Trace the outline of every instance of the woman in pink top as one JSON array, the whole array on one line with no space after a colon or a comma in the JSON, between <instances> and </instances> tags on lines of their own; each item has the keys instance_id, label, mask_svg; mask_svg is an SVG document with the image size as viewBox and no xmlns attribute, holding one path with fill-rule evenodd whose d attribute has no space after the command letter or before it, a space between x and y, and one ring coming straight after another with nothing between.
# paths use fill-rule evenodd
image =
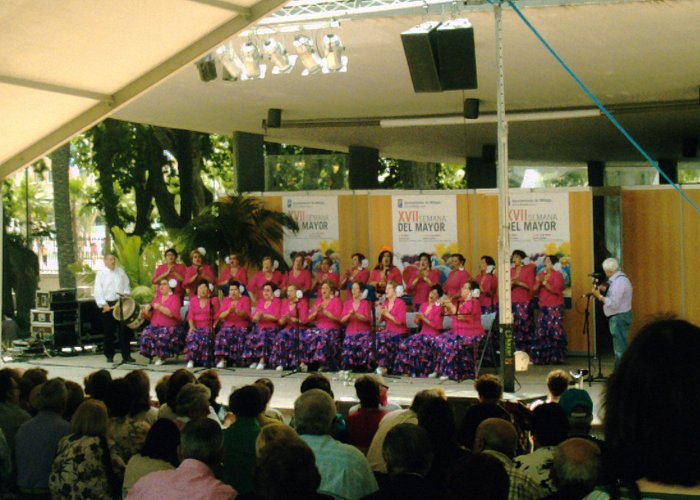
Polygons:
<instances>
[{"instance_id":1,"label":"woman in pink top","mask_svg":"<svg viewBox=\"0 0 700 500\"><path fill-rule=\"evenodd\" d=\"M530 353L530 347L534 333L534 311L532 297L532 291L535 281L535 268L534 264L525 264L526 254L521 250L516 250L512 252L511 283L511 294L513 321L513 336L516 349Z\"/></svg>"},{"instance_id":2,"label":"woman in pink top","mask_svg":"<svg viewBox=\"0 0 700 500\"><path fill-rule=\"evenodd\" d=\"M443 309L440 300L443 292L440 285L433 285L430 291L427 303L422 306L420 312L416 313L415 321L420 327L420 332L409 337L400 345L396 363L397 371L415 376L426 376L434 372L435 365L434 352L434 346L435 338L442 332L443 316Z\"/></svg>"},{"instance_id":3,"label":"woman in pink top","mask_svg":"<svg viewBox=\"0 0 700 500\"><path fill-rule=\"evenodd\" d=\"M431 266L431 258L429 254L425 253L419 254L418 270L409 282L407 280L407 289L412 298L413 310L419 311L422 305L428 302L428 297L431 287L440 283L440 274L437 270L433 270Z\"/></svg>"},{"instance_id":4,"label":"woman in pink top","mask_svg":"<svg viewBox=\"0 0 700 500\"><path fill-rule=\"evenodd\" d=\"M235 280L239 285L248 286L248 272L246 268L241 265L241 260L237 253L231 253L226 260L227 265L223 267L218 281L218 286L228 294L228 288Z\"/></svg>"},{"instance_id":5,"label":"woman in pink top","mask_svg":"<svg viewBox=\"0 0 700 500\"><path fill-rule=\"evenodd\" d=\"M221 326L216 336L215 353L217 361L217 368L225 368L227 361L236 366L242 366L243 351L245 342L251 327L251 302L249 297L242 295L245 287L236 280L229 282L229 295L223 301L217 320Z\"/></svg>"},{"instance_id":6,"label":"woman in pink top","mask_svg":"<svg viewBox=\"0 0 700 500\"><path fill-rule=\"evenodd\" d=\"M300 290L306 297L312 291L312 277L310 271L305 268L305 261L304 256L300 254L296 254L293 258L292 267L284 276L281 288L286 291L289 285L294 285L296 290Z\"/></svg>"},{"instance_id":7,"label":"woman in pink top","mask_svg":"<svg viewBox=\"0 0 700 500\"><path fill-rule=\"evenodd\" d=\"M314 280L313 287L316 292L316 297L320 296L320 288L325 283L329 283L335 291L339 286L339 277L332 269L333 261L328 257L324 257L322 259Z\"/></svg>"},{"instance_id":8,"label":"woman in pink top","mask_svg":"<svg viewBox=\"0 0 700 500\"><path fill-rule=\"evenodd\" d=\"M156 294L157 298L160 294L160 281L165 278L167 282L171 279L176 279L177 285L173 291L174 294L183 297L185 290L182 284L185 278L186 270L185 264L177 263L178 254L174 248L169 248L164 253L165 262L157 267L152 278L152 284L157 287Z\"/></svg>"},{"instance_id":9,"label":"woman in pink top","mask_svg":"<svg viewBox=\"0 0 700 500\"><path fill-rule=\"evenodd\" d=\"M220 308L218 297L210 297L212 284L202 280L196 287L196 297L190 300L188 316L189 330L186 339L185 355L187 362L187 369L196 366L212 366L214 359L214 327Z\"/></svg>"},{"instance_id":10,"label":"woman in pink top","mask_svg":"<svg viewBox=\"0 0 700 500\"><path fill-rule=\"evenodd\" d=\"M300 367L302 362L301 349L301 332L308 322L309 310L308 303L303 294L294 284L288 284L286 291L287 298L281 303L279 325L281 329L274 338L270 357L271 365L276 367L277 371Z\"/></svg>"},{"instance_id":11,"label":"woman in pink top","mask_svg":"<svg viewBox=\"0 0 700 500\"><path fill-rule=\"evenodd\" d=\"M155 365L162 365L165 360L180 354L184 346L184 338L185 330L182 326L182 322L180 313L181 301L180 296L176 295L169 284L168 279L162 278L159 283L159 293L150 305L144 308L144 315L151 323L143 330L140 340L140 351L143 356L155 361Z\"/></svg>"},{"instance_id":12,"label":"woman in pink top","mask_svg":"<svg viewBox=\"0 0 700 500\"><path fill-rule=\"evenodd\" d=\"M340 322L343 306L341 301L334 293L332 286L328 283L324 283L321 287L321 296L315 303L309 315L308 320L312 327L302 331L302 354L304 365L317 365L325 370L336 371L340 368L340 347L342 343L341 328Z\"/></svg>"},{"instance_id":13,"label":"woman in pink top","mask_svg":"<svg viewBox=\"0 0 700 500\"><path fill-rule=\"evenodd\" d=\"M398 284L403 284L402 276L400 271L397 267L393 265L393 253L389 250L384 250L380 252L378 259L378 263L370 274L370 276L368 284L373 287L378 295L384 294L386 285L387 282L392 281Z\"/></svg>"},{"instance_id":14,"label":"woman in pink top","mask_svg":"<svg viewBox=\"0 0 700 500\"><path fill-rule=\"evenodd\" d=\"M369 271L365 268L363 263L366 259L364 255L360 253L356 253L351 256L352 261L352 265L343 275L340 284L340 289L350 288L353 282L357 282L366 285L369 280Z\"/></svg>"},{"instance_id":15,"label":"woman in pink top","mask_svg":"<svg viewBox=\"0 0 700 500\"><path fill-rule=\"evenodd\" d=\"M371 304L363 296L364 285L356 281L352 286L350 298L345 302L342 314L341 321L346 327L341 356L344 369L361 369L370 370L374 360L374 351L372 329Z\"/></svg>"},{"instance_id":16,"label":"woman in pink top","mask_svg":"<svg viewBox=\"0 0 700 500\"><path fill-rule=\"evenodd\" d=\"M544 260L544 269L538 274L532 291L539 294L539 300L540 314L537 321L537 326L530 350L530 358L534 364L560 364L564 362L564 355L567 342L566 335L563 327L564 305L563 291L564 287L564 277L555 267L559 259L554 255L547 255Z\"/></svg>"},{"instance_id":17,"label":"woman in pink top","mask_svg":"<svg viewBox=\"0 0 700 500\"><path fill-rule=\"evenodd\" d=\"M498 281L495 272L495 261L491 256L485 255L480 258L480 272L475 278L479 286L481 292L480 299L482 314L487 314L497 312L498 300Z\"/></svg>"},{"instance_id":18,"label":"woman in pink top","mask_svg":"<svg viewBox=\"0 0 700 500\"><path fill-rule=\"evenodd\" d=\"M464 284L472 279L472 278L469 272L465 270L466 260L462 254L453 254L449 260L449 264L452 270L443 284L443 288L445 293L452 301L456 305L460 298Z\"/></svg>"},{"instance_id":19,"label":"woman in pink top","mask_svg":"<svg viewBox=\"0 0 700 500\"><path fill-rule=\"evenodd\" d=\"M185 271L185 275L183 285L189 292L190 299L194 298L197 292L196 289L199 283L203 281L216 286L217 280L213 270L209 265L203 263L203 259L205 252L203 248L199 248L191 251L190 256L192 263Z\"/></svg>"},{"instance_id":20,"label":"woman in pink top","mask_svg":"<svg viewBox=\"0 0 700 500\"><path fill-rule=\"evenodd\" d=\"M278 323L280 319L280 314L281 302L275 293L278 289L274 283L268 282L263 285L261 291L261 296L256 305L252 320L254 324L253 330L246 339L243 353L244 363L250 363L250 368L254 368L260 370L264 369L270 354L273 340L278 331Z\"/></svg>"},{"instance_id":21,"label":"woman in pink top","mask_svg":"<svg viewBox=\"0 0 700 500\"><path fill-rule=\"evenodd\" d=\"M283 279L282 273L274 268L273 263L273 259L269 256L264 256L261 263L262 267L260 271L256 272L250 282L248 289L254 305L261 295L263 286L267 283L273 283L277 289L281 286Z\"/></svg>"},{"instance_id":22,"label":"woman in pink top","mask_svg":"<svg viewBox=\"0 0 700 500\"><path fill-rule=\"evenodd\" d=\"M456 307L451 301L446 302L445 308L452 317L452 329L438 337L435 342L436 369L435 374L444 380L450 379L458 381L474 377L474 369L477 352L476 345L483 336L484 332L481 321L481 308L479 300L480 290L476 281L469 281L462 286L461 299Z\"/></svg>"},{"instance_id":23,"label":"woman in pink top","mask_svg":"<svg viewBox=\"0 0 700 500\"><path fill-rule=\"evenodd\" d=\"M400 343L404 340L408 332L406 321L406 304L401 298L397 296L397 285L393 282L386 283L385 297L385 301L380 304L378 311L378 321L382 321L386 324L377 334L377 366L393 372Z\"/></svg>"}]
</instances>

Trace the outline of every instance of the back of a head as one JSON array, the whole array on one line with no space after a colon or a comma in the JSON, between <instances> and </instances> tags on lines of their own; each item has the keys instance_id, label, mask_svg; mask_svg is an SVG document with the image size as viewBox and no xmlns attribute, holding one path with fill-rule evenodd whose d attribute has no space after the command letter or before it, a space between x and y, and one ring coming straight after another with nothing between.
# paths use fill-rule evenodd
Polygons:
<instances>
[{"instance_id":1,"label":"back of a head","mask_svg":"<svg viewBox=\"0 0 700 500\"><path fill-rule=\"evenodd\" d=\"M94 399L98 399L104 401L108 384L112 381L111 373L106 370L99 370L88 375L84 381L85 393Z\"/></svg>"},{"instance_id":2,"label":"back of a head","mask_svg":"<svg viewBox=\"0 0 700 500\"><path fill-rule=\"evenodd\" d=\"M280 422L276 422L263 426L256 440L256 455L259 456L262 449L269 444L278 441L292 441L300 439L299 436L295 430L289 426Z\"/></svg>"},{"instance_id":3,"label":"back of a head","mask_svg":"<svg viewBox=\"0 0 700 500\"><path fill-rule=\"evenodd\" d=\"M15 373L10 369L7 368L0 370L0 403L9 401L13 398L12 391L16 388L18 388L18 384L15 379Z\"/></svg>"},{"instance_id":4,"label":"back of a head","mask_svg":"<svg viewBox=\"0 0 700 500\"><path fill-rule=\"evenodd\" d=\"M569 419L570 435L585 435L589 434L592 421L593 421L593 402L588 392L582 389L572 388L568 388L560 397L559 404Z\"/></svg>"},{"instance_id":5,"label":"back of a head","mask_svg":"<svg viewBox=\"0 0 700 500\"><path fill-rule=\"evenodd\" d=\"M513 459L517 448L518 440L517 432L513 424L505 420L497 418L489 418L482 422L477 429L475 440L475 451L481 452L489 450L501 453Z\"/></svg>"},{"instance_id":6,"label":"back of a head","mask_svg":"<svg viewBox=\"0 0 700 500\"><path fill-rule=\"evenodd\" d=\"M419 424L427 433L432 444L434 450L437 454L439 448L450 442L455 438L456 430L456 425L454 413L451 407L447 401L441 398L431 398L422 405L417 415Z\"/></svg>"},{"instance_id":7,"label":"back of a head","mask_svg":"<svg viewBox=\"0 0 700 500\"><path fill-rule=\"evenodd\" d=\"M467 409L460 425L458 436L458 441L463 445L469 449L473 449L477 428L482 422L489 418L499 418L510 422L511 418L509 413L501 406L495 403L478 403L471 406Z\"/></svg>"},{"instance_id":8,"label":"back of a head","mask_svg":"<svg viewBox=\"0 0 700 500\"><path fill-rule=\"evenodd\" d=\"M591 491L597 483L600 469L601 452L599 448L593 441L583 438L570 438L558 445L553 452L553 476L559 489L575 487Z\"/></svg>"},{"instance_id":9,"label":"back of a head","mask_svg":"<svg viewBox=\"0 0 700 500\"><path fill-rule=\"evenodd\" d=\"M65 410L63 415L65 419L70 421L78 407L85 399L85 394L81 385L76 382L68 380L65 384L67 391L67 398Z\"/></svg>"},{"instance_id":10,"label":"back of a head","mask_svg":"<svg viewBox=\"0 0 700 500\"><path fill-rule=\"evenodd\" d=\"M125 379L130 383L134 394L134 401L132 407L132 414L137 414L146 411L150 408L150 380L147 373L143 370L139 369L140 370L134 370L125 375Z\"/></svg>"},{"instance_id":11,"label":"back of a head","mask_svg":"<svg viewBox=\"0 0 700 500\"><path fill-rule=\"evenodd\" d=\"M86 436L105 436L107 432L109 423L106 405L101 401L97 399L87 399L78 407L71 421L71 432L79 437Z\"/></svg>"},{"instance_id":12,"label":"back of a head","mask_svg":"<svg viewBox=\"0 0 700 500\"><path fill-rule=\"evenodd\" d=\"M420 391L415 394L410 407L410 411L411 409L416 415L425 402L433 398L439 398L446 399L446 395L441 388L433 388L429 389L425 389Z\"/></svg>"},{"instance_id":13,"label":"back of a head","mask_svg":"<svg viewBox=\"0 0 700 500\"><path fill-rule=\"evenodd\" d=\"M566 371L559 369L549 372L547 379L547 388L552 397L557 398L561 396L561 394L569 388L570 376Z\"/></svg>"},{"instance_id":14,"label":"back of a head","mask_svg":"<svg viewBox=\"0 0 700 500\"><path fill-rule=\"evenodd\" d=\"M176 401L177 415L193 419L201 417L206 417L209 412L209 401L210 393L208 388L202 384L192 383L188 383L181 388L178 394Z\"/></svg>"},{"instance_id":15,"label":"back of a head","mask_svg":"<svg viewBox=\"0 0 700 500\"><path fill-rule=\"evenodd\" d=\"M354 385L357 397L360 401L361 407L367 409L375 409L379 407L380 401L380 386L376 379L369 375L364 375L359 377L356 380Z\"/></svg>"},{"instance_id":16,"label":"back of a head","mask_svg":"<svg viewBox=\"0 0 700 500\"><path fill-rule=\"evenodd\" d=\"M38 390L39 392L36 404L37 410L50 411L62 415L66 407L68 391L64 380L60 378L54 378L40 385Z\"/></svg>"},{"instance_id":17,"label":"back of a head","mask_svg":"<svg viewBox=\"0 0 700 500\"><path fill-rule=\"evenodd\" d=\"M130 414L134 403L135 394L132 385L125 378L119 378L111 381L107 386L104 401L108 409L110 416L116 418L124 418Z\"/></svg>"},{"instance_id":18,"label":"back of a head","mask_svg":"<svg viewBox=\"0 0 700 500\"><path fill-rule=\"evenodd\" d=\"M180 432L177 426L172 420L166 419L158 419L151 427L147 435L140 454L153 459L166 461L177 468L178 462L177 449L180 443Z\"/></svg>"},{"instance_id":19,"label":"back of a head","mask_svg":"<svg viewBox=\"0 0 700 500\"><path fill-rule=\"evenodd\" d=\"M569 428L569 421L565 412L559 404L555 403L546 403L537 406L533 411L531 417L531 429L534 436L540 446L555 446L565 440L568 434Z\"/></svg>"},{"instance_id":20,"label":"back of a head","mask_svg":"<svg viewBox=\"0 0 700 500\"><path fill-rule=\"evenodd\" d=\"M425 476L430 469L433 459L432 445L425 429L414 424L404 423L393 427L387 434L384 441L382 451L383 457L387 465L387 469L390 474L409 473Z\"/></svg>"},{"instance_id":21,"label":"back of a head","mask_svg":"<svg viewBox=\"0 0 700 500\"><path fill-rule=\"evenodd\" d=\"M199 418L188 422L185 426L180 437L180 451L183 459L193 459L198 460L207 464L212 468L218 465L218 461L220 460L223 443L223 433L219 424L211 419L207 418Z\"/></svg>"},{"instance_id":22,"label":"back of a head","mask_svg":"<svg viewBox=\"0 0 700 500\"><path fill-rule=\"evenodd\" d=\"M179 392L183 386L189 383L195 383L197 378L189 371L185 369L177 369L170 377L167 383L166 402L173 412L177 412L177 397Z\"/></svg>"},{"instance_id":23,"label":"back of a head","mask_svg":"<svg viewBox=\"0 0 700 500\"><path fill-rule=\"evenodd\" d=\"M685 321L666 319L650 323L643 327L627 349L609 382L605 396L605 437L611 453L611 460L620 479L631 481L644 477L652 481L688 486L700 484L700 393L697 389L700 385L700 328Z\"/></svg>"},{"instance_id":24,"label":"back of a head","mask_svg":"<svg viewBox=\"0 0 700 500\"><path fill-rule=\"evenodd\" d=\"M304 434L315 435L324 435L330 433L335 417L335 405L333 400L327 393L320 389L311 389L301 394L296 400L294 406L294 410L295 428L300 435Z\"/></svg>"},{"instance_id":25,"label":"back of a head","mask_svg":"<svg viewBox=\"0 0 700 500\"><path fill-rule=\"evenodd\" d=\"M229 397L229 409L235 416L250 417L255 417L261 413L265 407L263 395L261 391L261 387L254 385L247 385L235 390Z\"/></svg>"},{"instance_id":26,"label":"back of a head","mask_svg":"<svg viewBox=\"0 0 700 500\"><path fill-rule=\"evenodd\" d=\"M268 390L271 398L274 393L274 385L272 381L268 378L263 377L259 379L254 382L255 384L259 384L265 386Z\"/></svg>"},{"instance_id":27,"label":"back of a head","mask_svg":"<svg viewBox=\"0 0 700 500\"><path fill-rule=\"evenodd\" d=\"M32 386L37 386L44 383L48 382L48 372L46 369L37 367L38 368L31 368L25 371L22 375L22 379L29 381Z\"/></svg>"},{"instance_id":28,"label":"back of a head","mask_svg":"<svg viewBox=\"0 0 700 500\"><path fill-rule=\"evenodd\" d=\"M314 453L308 445L301 439L271 442L262 449L257 461L254 476L255 488L257 497L266 500L305 500L314 496L320 486L321 476L316 466Z\"/></svg>"},{"instance_id":29,"label":"back of a head","mask_svg":"<svg viewBox=\"0 0 700 500\"><path fill-rule=\"evenodd\" d=\"M486 374L478 377L478 378L475 382L475 388L478 392L479 398L482 402L498 402L502 398L503 392L503 385L501 381L497 376L490 374Z\"/></svg>"},{"instance_id":30,"label":"back of a head","mask_svg":"<svg viewBox=\"0 0 700 500\"><path fill-rule=\"evenodd\" d=\"M312 389L318 389L322 390L328 394L331 398L335 398L333 392L331 388L330 380L324 375L319 373L314 373L306 377L302 383L300 388L300 392L304 393Z\"/></svg>"},{"instance_id":31,"label":"back of a head","mask_svg":"<svg viewBox=\"0 0 700 500\"><path fill-rule=\"evenodd\" d=\"M502 462L492 456L481 453L471 453L451 466L447 474L446 487L448 500L458 500L469 498L484 500L508 500L510 480Z\"/></svg>"},{"instance_id":32,"label":"back of a head","mask_svg":"<svg viewBox=\"0 0 700 500\"><path fill-rule=\"evenodd\" d=\"M157 381L155 389L156 396L160 405L165 405L167 402L168 384L171 377L170 375L166 375Z\"/></svg>"},{"instance_id":33,"label":"back of a head","mask_svg":"<svg viewBox=\"0 0 700 500\"><path fill-rule=\"evenodd\" d=\"M197 380L199 383L205 385L210 391L210 402L215 402L219 395L221 390L222 385L218 374L215 370L211 369L200 374Z\"/></svg>"}]
</instances>

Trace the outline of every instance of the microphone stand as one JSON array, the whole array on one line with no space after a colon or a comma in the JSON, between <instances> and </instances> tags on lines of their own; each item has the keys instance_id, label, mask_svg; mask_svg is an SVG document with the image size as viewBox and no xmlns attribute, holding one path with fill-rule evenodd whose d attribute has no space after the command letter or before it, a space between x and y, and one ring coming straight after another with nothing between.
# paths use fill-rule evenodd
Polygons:
<instances>
[{"instance_id":1,"label":"microphone stand","mask_svg":"<svg viewBox=\"0 0 700 500\"><path fill-rule=\"evenodd\" d=\"M300 326L299 319L300 315L299 310L299 301L297 301L294 308L296 321L295 325L295 367L290 371L282 375L281 378L285 378L294 374L299 373L303 373L300 364L300 331Z\"/></svg>"}]
</instances>

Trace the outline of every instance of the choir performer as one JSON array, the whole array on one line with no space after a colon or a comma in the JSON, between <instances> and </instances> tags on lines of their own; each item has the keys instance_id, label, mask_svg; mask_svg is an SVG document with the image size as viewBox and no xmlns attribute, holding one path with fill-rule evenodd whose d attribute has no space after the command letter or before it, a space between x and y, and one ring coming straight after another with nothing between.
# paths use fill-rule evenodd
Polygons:
<instances>
[{"instance_id":1,"label":"choir performer","mask_svg":"<svg viewBox=\"0 0 700 500\"><path fill-rule=\"evenodd\" d=\"M278 330L278 324L280 317L280 310L281 304L279 299L275 295L275 291L279 289L276 284L272 282L267 282L262 287L260 297L256 305L252 320L254 326L252 331L246 339L244 350L244 363L250 363L250 368L254 368L260 370L264 369L270 354L273 340Z\"/></svg>"},{"instance_id":2,"label":"choir performer","mask_svg":"<svg viewBox=\"0 0 700 500\"><path fill-rule=\"evenodd\" d=\"M242 366L244 345L251 326L251 299L241 293L246 289L243 284L235 280L229 283L229 290L228 297L224 298L217 321L221 326L216 336L215 347L215 354L217 361L217 368L225 368L228 361L235 366Z\"/></svg>"},{"instance_id":3,"label":"choir performer","mask_svg":"<svg viewBox=\"0 0 700 500\"><path fill-rule=\"evenodd\" d=\"M432 269L430 254L424 252L419 255L418 270L416 274L410 278L410 284L407 279L407 289L412 298L413 309L418 311L422 305L428 301L428 297L431 287L440 283L440 275L439 271Z\"/></svg>"},{"instance_id":4,"label":"choir performer","mask_svg":"<svg viewBox=\"0 0 700 500\"><path fill-rule=\"evenodd\" d=\"M342 334L340 321L343 308L341 300L336 296L330 283L324 283L321 287L321 296L315 303L309 315L308 320L312 327L302 332L303 358L306 365L313 364L318 365L325 370L336 371L340 368L340 346L342 342Z\"/></svg>"},{"instance_id":5,"label":"choir performer","mask_svg":"<svg viewBox=\"0 0 700 500\"><path fill-rule=\"evenodd\" d=\"M162 365L167 359L179 355L184 347L185 330L182 326L181 313L181 297L173 292L179 284L175 278L161 278L159 285L159 292L150 305L145 306L143 312L145 317L150 320L150 324L144 328L140 338L140 351L143 356L155 362L156 367Z\"/></svg>"},{"instance_id":6,"label":"choir performer","mask_svg":"<svg viewBox=\"0 0 700 500\"><path fill-rule=\"evenodd\" d=\"M263 286L267 283L271 283L275 285L275 290L281 286L283 279L282 273L275 268L278 266L274 266L272 257L268 256L262 257L261 269L255 273L248 286L248 290L254 303L260 299Z\"/></svg>"},{"instance_id":7,"label":"choir performer","mask_svg":"<svg viewBox=\"0 0 700 500\"><path fill-rule=\"evenodd\" d=\"M446 280L443 284L443 288L445 293L452 301L456 305L460 298L464 284L472 279L472 278L469 272L465 270L466 260L462 254L458 253L451 255L448 262L451 270Z\"/></svg>"},{"instance_id":8,"label":"choir performer","mask_svg":"<svg viewBox=\"0 0 700 500\"><path fill-rule=\"evenodd\" d=\"M301 349L301 333L308 321L309 310L308 303L303 294L294 284L288 284L286 291L286 299L282 301L279 322L280 330L274 338L270 357L271 365L276 367L277 371L293 368L300 367L302 362Z\"/></svg>"},{"instance_id":9,"label":"choir performer","mask_svg":"<svg viewBox=\"0 0 700 500\"><path fill-rule=\"evenodd\" d=\"M480 271L476 278L478 284L480 289L480 301L482 314L487 314L497 312L498 298L498 281L495 272L496 263L491 256L485 255L480 258Z\"/></svg>"},{"instance_id":10,"label":"choir performer","mask_svg":"<svg viewBox=\"0 0 700 500\"><path fill-rule=\"evenodd\" d=\"M378 311L379 321L383 321L385 325L381 330L377 332L377 366L388 371L394 371L396 359L400 344L405 339L408 332L408 328L406 322L406 303L398 296L397 289L398 287L400 292L403 287L391 281L386 284L385 297L384 302L380 304Z\"/></svg>"},{"instance_id":11,"label":"choir performer","mask_svg":"<svg viewBox=\"0 0 700 500\"><path fill-rule=\"evenodd\" d=\"M356 253L352 255L352 263L350 268L343 275L341 279L340 286L341 289L347 288L351 288L352 283L357 282L366 285L369 280L369 270L366 270L364 262L366 259L364 255L360 253Z\"/></svg>"},{"instance_id":12,"label":"choir performer","mask_svg":"<svg viewBox=\"0 0 700 500\"><path fill-rule=\"evenodd\" d=\"M202 279L196 286L196 296L190 300L188 316L189 330L186 339L185 355L188 369L198 366L212 366L214 358L214 328L220 307L218 297L210 297L214 285Z\"/></svg>"},{"instance_id":13,"label":"choir performer","mask_svg":"<svg viewBox=\"0 0 700 500\"><path fill-rule=\"evenodd\" d=\"M374 288L378 294L382 294L385 292L386 282L393 281L398 284L403 284L402 276L400 271L397 267L393 265L393 254L389 249L385 249L380 252L378 259L378 263L371 272L368 284Z\"/></svg>"},{"instance_id":14,"label":"choir performer","mask_svg":"<svg viewBox=\"0 0 700 500\"><path fill-rule=\"evenodd\" d=\"M343 368L348 369L359 369L370 370L374 360L374 351L372 330L371 303L363 297L364 286L356 281L352 286L350 298L345 302L340 322L346 326L341 355Z\"/></svg>"},{"instance_id":15,"label":"choir performer","mask_svg":"<svg viewBox=\"0 0 700 500\"><path fill-rule=\"evenodd\" d=\"M544 268L538 275L532 290L539 295L539 304L540 312L534 337L531 344L530 357L534 364L559 364L564 362L564 354L567 341L563 325L564 305L563 291L565 282L562 273L554 268L559 259L554 255L547 255L544 260Z\"/></svg>"},{"instance_id":16,"label":"choir performer","mask_svg":"<svg viewBox=\"0 0 700 500\"><path fill-rule=\"evenodd\" d=\"M304 295L308 296L312 289L312 279L311 272L305 268L305 257L301 254L295 254L293 257L292 266L290 270L285 274L280 288L286 291L289 285L294 285L296 290L300 290Z\"/></svg>"},{"instance_id":17,"label":"choir performer","mask_svg":"<svg viewBox=\"0 0 700 500\"><path fill-rule=\"evenodd\" d=\"M170 248L165 251L164 258L165 262L157 266L152 279L152 284L157 287L156 296L159 296L161 290L160 283L162 279L170 280L171 279L176 279L177 285L173 292L176 295L183 297L185 292L183 285L183 282L185 278L186 270L185 264L177 263L178 253L174 248Z\"/></svg>"},{"instance_id":18,"label":"choir performer","mask_svg":"<svg viewBox=\"0 0 700 500\"><path fill-rule=\"evenodd\" d=\"M203 263L203 257L207 254L204 248L201 247L191 251L190 258L193 264L186 268L184 280L184 287L189 290L190 300L196 296L198 284L203 281L215 286L217 282L216 276L211 266Z\"/></svg>"},{"instance_id":19,"label":"choir performer","mask_svg":"<svg viewBox=\"0 0 700 500\"><path fill-rule=\"evenodd\" d=\"M338 289L339 283L339 277L332 269L333 262L330 257L323 257L318 270L317 271L313 287L316 292L316 297L320 296L321 286L325 283L329 283L334 290Z\"/></svg>"},{"instance_id":20,"label":"choir performer","mask_svg":"<svg viewBox=\"0 0 700 500\"><path fill-rule=\"evenodd\" d=\"M513 334L516 350L524 351L530 353L530 346L533 340L534 328L534 310L532 300L532 290L535 283L535 264L525 264L526 254L521 250L516 250L512 252L511 283L511 296L513 320Z\"/></svg>"},{"instance_id":21,"label":"choir performer","mask_svg":"<svg viewBox=\"0 0 700 500\"><path fill-rule=\"evenodd\" d=\"M227 265L222 268L217 284L224 292L224 293L228 295L228 288L235 280L239 285L248 286L248 270L243 266L239 255L235 253L231 253L226 259L225 261Z\"/></svg>"}]
</instances>

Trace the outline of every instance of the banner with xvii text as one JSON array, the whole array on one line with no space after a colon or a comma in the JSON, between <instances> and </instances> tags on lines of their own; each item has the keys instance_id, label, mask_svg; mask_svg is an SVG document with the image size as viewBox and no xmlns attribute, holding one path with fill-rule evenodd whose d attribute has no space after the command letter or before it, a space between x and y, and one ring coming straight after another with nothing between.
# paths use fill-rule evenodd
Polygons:
<instances>
[{"instance_id":1,"label":"banner with xvii text","mask_svg":"<svg viewBox=\"0 0 700 500\"><path fill-rule=\"evenodd\" d=\"M392 197L392 220L394 263L403 270L417 263L419 254L423 252L431 255L432 266L442 271L444 277L449 271L446 260L449 255L457 252L458 233L457 228L457 204L455 195L397 195Z\"/></svg>"},{"instance_id":2,"label":"banner with xvii text","mask_svg":"<svg viewBox=\"0 0 700 500\"><path fill-rule=\"evenodd\" d=\"M299 224L299 231L295 234L286 230L284 238L284 253L287 260L291 264L291 255L301 253L305 258L309 269L315 269L322 257L327 255L334 259L336 267L338 263L336 254L339 246L339 229L337 196L304 196L284 196L282 200L284 212L292 217Z\"/></svg>"},{"instance_id":3,"label":"banner with xvii text","mask_svg":"<svg viewBox=\"0 0 700 500\"><path fill-rule=\"evenodd\" d=\"M510 229L510 242L511 250L519 249L525 252L530 260L536 264L538 274L543 269L545 255L556 255L566 282L565 296L570 297L571 258L569 212L569 195L565 192L511 192L509 196L509 206L508 213Z\"/></svg>"}]
</instances>

